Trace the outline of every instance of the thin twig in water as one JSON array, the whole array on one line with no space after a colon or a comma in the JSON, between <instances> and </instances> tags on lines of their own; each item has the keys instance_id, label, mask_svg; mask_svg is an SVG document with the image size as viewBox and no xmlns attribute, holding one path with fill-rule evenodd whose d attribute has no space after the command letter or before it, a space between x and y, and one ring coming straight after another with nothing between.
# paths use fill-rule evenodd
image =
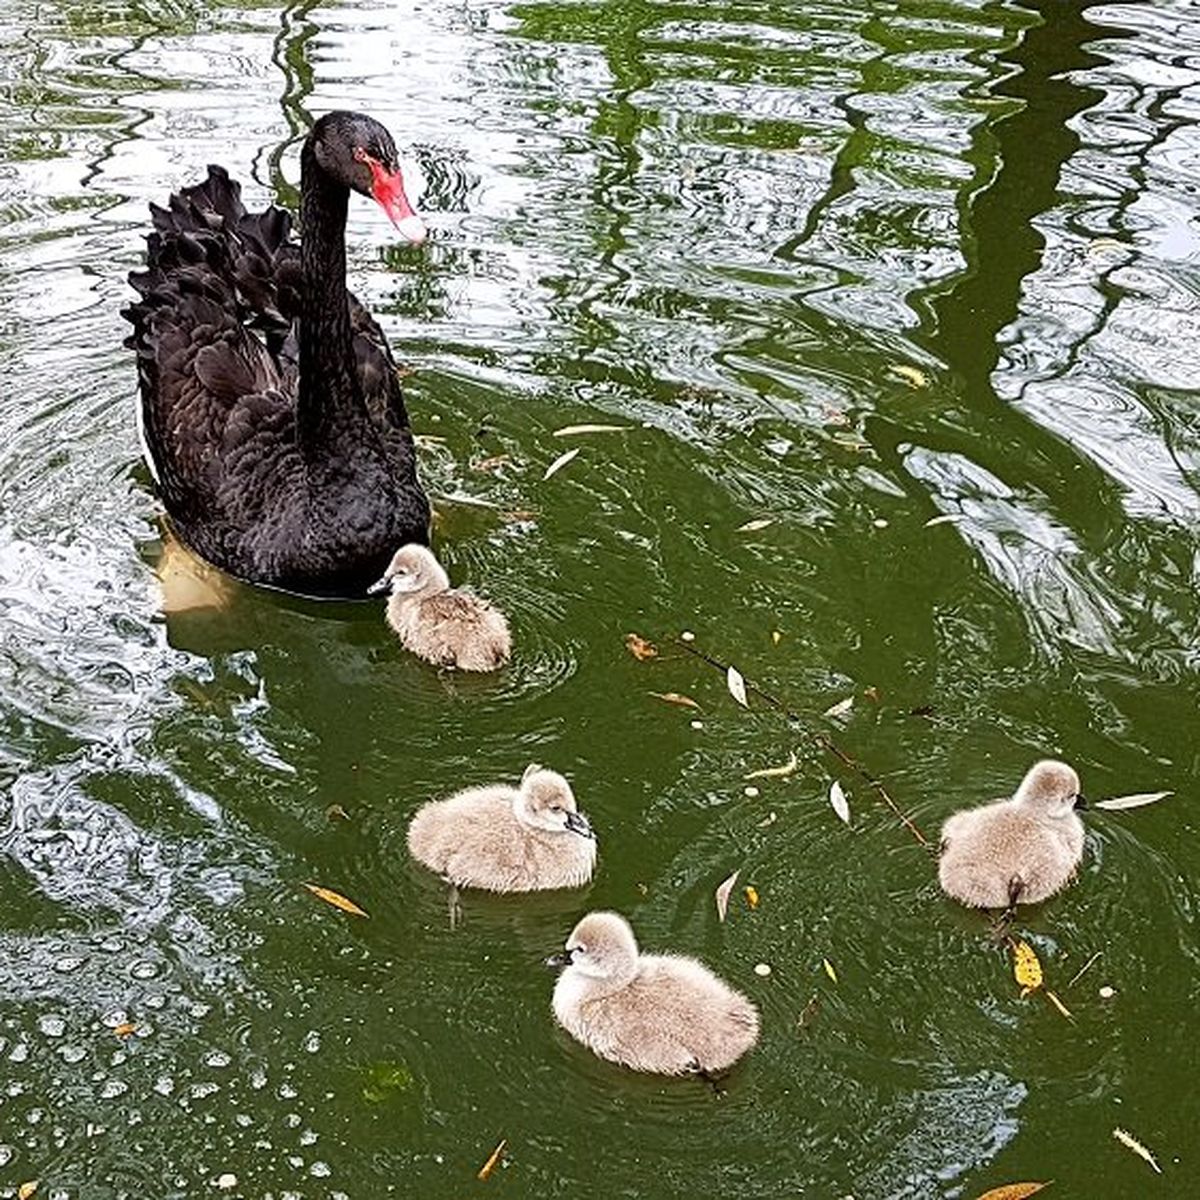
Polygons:
<instances>
[{"instance_id":1,"label":"thin twig in water","mask_svg":"<svg viewBox=\"0 0 1200 1200\"><path fill-rule=\"evenodd\" d=\"M871 788L925 850L933 854L934 848L913 820L902 811L880 781L855 759L841 748L824 731L810 731L814 744L840 761L843 765L851 770ZM758 697L796 724L805 725L805 719L780 699L749 680L745 679L746 692ZM729 666L688 642L673 638L675 645L724 674L728 672Z\"/></svg>"},{"instance_id":2,"label":"thin twig in water","mask_svg":"<svg viewBox=\"0 0 1200 1200\"><path fill-rule=\"evenodd\" d=\"M1075 984L1091 967L1095 962L1102 955L1103 951L1097 951L1091 955L1085 963L1071 979L1066 986L1069 988Z\"/></svg>"}]
</instances>

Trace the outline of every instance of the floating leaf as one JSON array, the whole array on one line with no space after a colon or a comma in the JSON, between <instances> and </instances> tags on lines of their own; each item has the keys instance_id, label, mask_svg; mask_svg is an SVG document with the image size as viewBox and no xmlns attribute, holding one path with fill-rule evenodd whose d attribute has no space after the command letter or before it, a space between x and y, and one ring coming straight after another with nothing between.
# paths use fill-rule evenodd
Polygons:
<instances>
[{"instance_id":1,"label":"floating leaf","mask_svg":"<svg viewBox=\"0 0 1200 1200\"><path fill-rule=\"evenodd\" d=\"M558 456L547 468L543 476L543 481L548 480L564 467L570 463L580 452L580 448L576 447Z\"/></svg>"},{"instance_id":2,"label":"floating leaf","mask_svg":"<svg viewBox=\"0 0 1200 1200\"><path fill-rule=\"evenodd\" d=\"M765 828L775 823L777 819L777 814L775 811L771 811L766 818L758 822L758 828Z\"/></svg>"},{"instance_id":3,"label":"floating leaf","mask_svg":"<svg viewBox=\"0 0 1200 1200\"><path fill-rule=\"evenodd\" d=\"M511 463L512 459L508 454L497 454L497 455L478 460L470 464L472 470L478 472L495 472L500 468Z\"/></svg>"},{"instance_id":4,"label":"floating leaf","mask_svg":"<svg viewBox=\"0 0 1200 1200\"><path fill-rule=\"evenodd\" d=\"M738 879L739 871L736 870L719 885L715 893L715 899L719 920L723 923L726 919L727 911L730 894Z\"/></svg>"},{"instance_id":5,"label":"floating leaf","mask_svg":"<svg viewBox=\"0 0 1200 1200\"><path fill-rule=\"evenodd\" d=\"M914 388L920 388L927 387L929 382L928 377L923 370L909 364L893 364L888 368L893 374L907 383Z\"/></svg>"},{"instance_id":6,"label":"floating leaf","mask_svg":"<svg viewBox=\"0 0 1200 1200\"><path fill-rule=\"evenodd\" d=\"M746 781L762 778L785 778L795 773L798 768L798 758L794 750L792 751L788 762L779 766L764 768L753 771L744 776Z\"/></svg>"},{"instance_id":7,"label":"floating leaf","mask_svg":"<svg viewBox=\"0 0 1200 1200\"><path fill-rule=\"evenodd\" d=\"M625 639L625 643L629 651L639 661L643 661L657 657L659 652L656 646L635 633L628 633Z\"/></svg>"},{"instance_id":8,"label":"floating leaf","mask_svg":"<svg viewBox=\"0 0 1200 1200\"><path fill-rule=\"evenodd\" d=\"M1022 1200L1035 1194L1048 1186L1050 1181L1044 1182L1023 1182L1004 1185L991 1189L980 1196L977 1200Z\"/></svg>"},{"instance_id":9,"label":"floating leaf","mask_svg":"<svg viewBox=\"0 0 1200 1200\"><path fill-rule=\"evenodd\" d=\"M745 680L739 671L734 666L728 666L726 679L729 692L738 703L745 707L749 707L746 690Z\"/></svg>"},{"instance_id":10,"label":"floating leaf","mask_svg":"<svg viewBox=\"0 0 1200 1200\"><path fill-rule=\"evenodd\" d=\"M782 639L783 635L781 631L777 630L773 630L771 634L772 644L774 645L778 645Z\"/></svg>"},{"instance_id":11,"label":"floating leaf","mask_svg":"<svg viewBox=\"0 0 1200 1200\"><path fill-rule=\"evenodd\" d=\"M758 518L749 521L738 527L734 532L743 533L748 533L760 531L774 524L774 518Z\"/></svg>"},{"instance_id":12,"label":"floating leaf","mask_svg":"<svg viewBox=\"0 0 1200 1200\"><path fill-rule=\"evenodd\" d=\"M119 1037L126 1037L135 1032L137 1027L135 1022L127 1021L119 1024L114 1027L112 1032Z\"/></svg>"},{"instance_id":13,"label":"floating leaf","mask_svg":"<svg viewBox=\"0 0 1200 1200\"><path fill-rule=\"evenodd\" d=\"M1156 1173L1162 1173L1153 1154L1135 1138L1121 1127L1113 1128L1112 1136L1122 1144L1140 1157L1151 1166Z\"/></svg>"},{"instance_id":14,"label":"floating leaf","mask_svg":"<svg viewBox=\"0 0 1200 1200\"><path fill-rule=\"evenodd\" d=\"M667 703L697 710L701 710L701 706L691 697L684 694L673 692L662 693L654 692L649 692L650 695Z\"/></svg>"},{"instance_id":15,"label":"floating leaf","mask_svg":"<svg viewBox=\"0 0 1200 1200\"><path fill-rule=\"evenodd\" d=\"M854 702L854 697L850 696L836 703L828 708L822 715L827 718L837 717L843 715L852 709Z\"/></svg>"},{"instance_id":16,"label":"floating leaf","mask_svg":"<svg viewBox=\"0 0 1200 1200\"><path fill-rule=\"evenodd\" d=\"M349 822L351 818L342 805L334 803L326 808L326 815L329 820L339 820Z\"/></svg>"},{"instance_id":17,"label":"floating leaf","mask_svg":"<svg viewBox=\"0 0 1200 1200\"><path fill-rule=\"evenodd\" d=\"M37 1190L39 1185L39 1180L35 1179L22 1183L19 1187L17 1193L18 1200L29 1200Z\"/></svg>"},{"instance_id":18,"label":"floating leaf","mask_svg":"<svg viewBox=\"0 0 1200 1200\"><path fill-rule=\"evenodd\" d=\"M1043 974L1041 965L1035 951L1024 940L1017 940L1012 945L1014 974L1016 981L1022 988L1022 996L1031 991L1038 989L1043 984Z\"/></svg>"},{"instance_id":19,"label":"floating leaf","mask_svg":"<svg viewBox=\"0 0 1200 1200\"><path fill-rule=\"evenodd\" d=\"M1133 794L1124 796L1103 799L1095 802L1093 807L1108 810L1119 810L1130 809L1150 804L1174 795L1173 790Z\"/></svg>"},{"instance_id":20,"label":"floating leaf","mask_svg":"<svg viewBox=\"0 0 1200 1200\"><path fill-rule=\"evenodd\" d=\"M818 994L814 993L809 1000L800 1014L797 1021L797 1031L804 1031L807 1027L814 1020L818 1013L820 1005L820 1000Z\"/></svg>"},{"instance_id":21,"label":"floating leaf","mask_svg":"<svg viewBox=\"0 0 1200 1200\"><path fill-rule=\"evenodd\" d=\"M507 1146L507 1139L502 1139L477 1173L477 1180L486 1181L490 1176L500 1161Z\"/></svg>"},{"instance_id":22,"label":"floating leaf","mask_svg":"<svg viewBox=\"0 0 1200 1200\"><path fill-rule=\"evenodd\" d=\"M832 964L827 958L823 958L822 962L825 972L831 981L835 984L839 983L837 974Z\"/></svg>"},{"instance_id":23,"label":"floating leaf","mask_svg":"<svg viewBox=\"0 0 1200 1200\"><path fill-rule=\"evenodd\" d=\"M327 903L349 914L365 917L370 915L355 903L337 892L311 883L306 882L303 886L313 894Z\"/></svg>"},{"instance_id":24,"label":"floating leaf","mask_svg":"<svg viewBox=\"0 0 1200 1200\"><path fill-rule=\"evenodd\" d=\"M955 523L965 519L965 514L959 513L944 513L931 518L924 523L924 527L928 528L947 523Z\"/></svg>"},{"instance_id":25,"label":"floating leaf","mask_svg":"<svg viewBox=\"0 0 1200 1200\"><path fill-rule=\"evenodd\" d=\"M633 427L626 425L604 424L591 424L585 423L566 426L556 429L552 432L552 436L559 437L565 437L577 435L614 432L623 431Z\"/></svg>"},{"instance_id":26,"label":"floating leaf","mask_svg":"<svg viewBox=\"0 0 1200 1200\"><path fill-rule=\"evenodd\" d=\"M850 814L848 800L840 783L835 780L831 785L829 791L829 801L838 817L849 826L850 820Z\"/></svg>"},{"instance_id":27,"label":"floating leaf","mask_svg":"<svg viewBox=\"0 0 1200 1200\"><path fill-rule=\"evenodd\" d=\"M748 904L751 909L756 909L759 904L759 895L757 891L753 886L747 885L744 889L744 894Z\"/></svg>"},{"instance_id":28,"label":"floating leaf","mask_svg":"<svg viewBox=\"0 0 1200 1200\"><path fill-rule=\"evenodd\" d=\"M1073 1020L1073 1014L1057 996L1053 991L1046 989L1044 993L1046 997L1062 1015L1069 1020Z\"/></svg>"}]
</instances>

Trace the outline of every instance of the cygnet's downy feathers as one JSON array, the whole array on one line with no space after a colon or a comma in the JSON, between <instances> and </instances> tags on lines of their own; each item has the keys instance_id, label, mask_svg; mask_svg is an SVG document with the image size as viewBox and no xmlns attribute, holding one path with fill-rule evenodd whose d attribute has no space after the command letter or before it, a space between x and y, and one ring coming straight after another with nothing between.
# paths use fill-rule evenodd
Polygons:
<instances>
[{"instance_id":1,"label":"cygnet's downy feathers","mask_svg":"<svg viewBox=\"0 0 1200 1200\"><path fill-rule=\"evenodd\" d=\"M755 1006L694 959L677 955L641 955L629 924L615 912L591 912L577 924L565 943L565 952L548 960L565 968L554 989L553 1012L560 1026L599 1056L637 1071L669 1075L718 1072L726 1069L756 1044L760 1020Z\"/></svg>"},{"instance_id":2,"label":"cygnet's downy feathers","mask_svg":"<svg viewBox=\"0 0 1200 1200\"><path fill-rule=\"evenodd\" d=\"M578 811L573 791L564 776L533 764L526 770L518 788L502 784L465 790L446 799L428 802L417 811L408 829L408 847L415 858L456 885L498 892L520 892L581 886L591 880L596 858L596 842L587 818Z\"/></svg>"},{"instance_id":3,"label":"cygnet's downy feathers","mask_svg":"<svg viewBox=\"0 0 1200 1200\"><path fill-rule=\"evenodd\" d=\"M1030 768L1012 799L954 813L943 825L938 879L947 895L973 908L1002 908L1020 903L1037 903L1056 893L1074 877L1082 856L1085 829L1075 810L1084 806L1078 775L1067 763L1044 759Z\"/></svg>"},{"instance_id":4,"label":"cygnet's downy feathers","mask_svg":"<svg viewBox=\"0 0 1200 1200\"><path fill-rule=\"evenodd\" d=\"M390 590L386 619L406 649L432 664L479 672L496 670L507 662L511 653L511 639L506 617L485 600L466 591L451 589L446 571L427 547L412 543L397 551L383 577L369 589L372 594Z\"/></svg>"}]
</instances>

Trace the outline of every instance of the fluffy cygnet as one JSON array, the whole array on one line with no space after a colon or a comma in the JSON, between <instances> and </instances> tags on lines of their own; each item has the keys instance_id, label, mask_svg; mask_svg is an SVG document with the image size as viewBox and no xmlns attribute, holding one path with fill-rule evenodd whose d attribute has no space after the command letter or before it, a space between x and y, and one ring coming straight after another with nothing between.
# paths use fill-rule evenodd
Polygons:
<instances>
[{"instance_id":1,"label":"fluffy cygnet","mask_svg":"<svg viewBox=\"0 0 1200 1200\"><path fill-rule=\"evenodd\" d=\"M694 959L670 955L641 955L630 925L615 912L593 912L581 919L565 942L565 953L549 958L550 965L566 966L554 989L553 1010L559 1025L600 1057L639 1071L675 1075L699 1072L710 1074L726 1069L756 1044L760 1019L753 1004Z\"/></svg>"},{"instance_id":2,"label":"fluffy cygnet","mask_svg":"<svg viewBox=\"0 0 1200 1200\"><path fill-rule=\"evenodd\" d=\"M512 643L506 618L485 600L468 592L450 588L448 576L432 552L424 546L410 543L397 551L383 577L367 590L372 594L390 590L386 619L407 650L438 666L453 666L466 671L492 671L509 661Z\"/></svg>"},{"instance_id":3,"label":"fluffy cygnet","mask_svg":"<svg viewBox=\"0 0 1200 1200\"><path fill-rule=\"evenodd\" d=\"M1076 771L1061 761L1041 760L1028 771L1012 799L954 813L943 825L938 876L945 893L966 905L979 908L1001 908L1040 902L1058 891L1073 878L1082 856L1085 829L1074 809L1086 806Z\"/></svg>"},{"instance_id":4,"label":"fluffy cygnet","mask_svg":"<svg viewBox=\"0 0 1200 1200\"><path fill-rule=\"evenodd\" d=\"M417 811L408 829L408 846L415 858L456 885L498 892L519 892L580 886L591 880L596 858L596 841L587 818L578 811L571 787L562 775L533 764L526 770L518 788L502 784L465 790L447 799L428 802Z\"/></svg>"}]
</instances>

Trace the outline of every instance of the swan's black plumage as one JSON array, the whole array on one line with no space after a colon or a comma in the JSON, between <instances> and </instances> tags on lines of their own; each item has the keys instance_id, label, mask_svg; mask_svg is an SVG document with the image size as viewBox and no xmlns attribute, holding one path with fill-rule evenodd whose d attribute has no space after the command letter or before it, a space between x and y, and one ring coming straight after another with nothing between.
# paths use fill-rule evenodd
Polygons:
<instances>
[{"instance_id":1,"label":"swan's black plumage","mask_svg":"<svg viewBox=\"0 0 1200 1200\"><path fill-rule=\"evenodd\" d=\"M345 227L350 188L372 194L372 160L399 178L394 146L384 127L360 114L332 113L317 122L302 151L301 245L290 239L291 218L275 206L251 215L241 203L239 185L220 167L210 167L206 181L171 196L168 209L151 206L154 230L148 237L147 269L129 276L141 298L124 312L135 328L125 343L137 351L143 433L161 498L180 539L204 558L238 578L308 595L358 597L382 575L398 545L428 542L429 504L418 480L412 436L392 355L379 325L345 287Z\"/></svg>"}]
</instances>

